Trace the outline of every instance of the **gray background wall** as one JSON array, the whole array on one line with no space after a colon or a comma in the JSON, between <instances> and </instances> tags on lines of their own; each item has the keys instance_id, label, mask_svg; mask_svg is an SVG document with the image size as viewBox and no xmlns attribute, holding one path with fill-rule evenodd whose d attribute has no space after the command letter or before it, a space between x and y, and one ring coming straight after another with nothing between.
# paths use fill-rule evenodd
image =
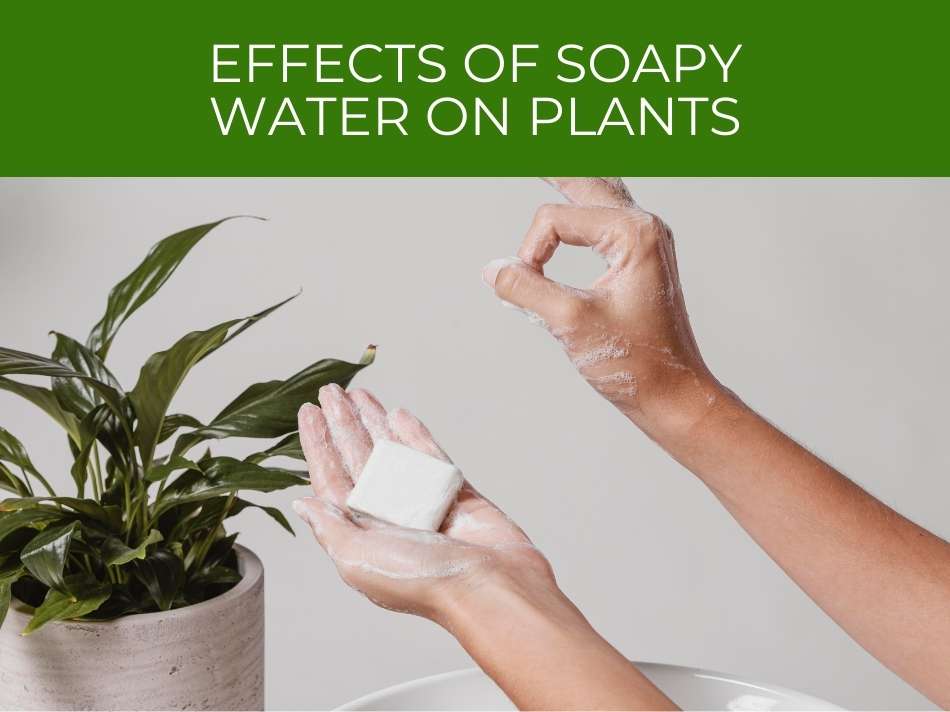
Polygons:
<instances>
[{"instance_id":1,"label":"gray background wall","mask_svg":"<svg viewBox=\"0 0 950 712\"><path fill-rule=\"evenodd\" d=\"M45 353L52 327L82 337L101 313L108 288L138 262L151 242L180 228L237 212L269 216L270 222L232 221L198 247L161 295L125 325L111 357L119 377L134 383L141 360L189 330L250 313L304 287L304 296L198 367L173 407L206 418L251 381L285 376L324 354L355 359L367 343L380 343L378 363L358 379L388 403L416 410L474 482L520 522L552 560L563 587L607 637L631 658L707 667L777 682L856 708L927 708L927 703L850 641L753 545L702 487L586 387L547 335L499 305L478 279L485 261L514 252L537 204L557 199L539 180L93 180L0 182L0 287L3 344ZM665 217L677 233L681 273L695 330L707 360L718 376L751 404L885 501L946 538L950 533L950 454L946 442L950 341L947 330L950 181L734 180L629 180L639 202ZM268 704L273 708L326 707L393 683L471 664L450 636L428 622L379 610L344 586L306 531L293 540L257 512L238 519L242 541L262 554L268 574ZM0 394L0 421L25 441L41 467L67 481L65 446L54 425L11 396ZM592 253L572 250L556 256L552 274L582 284L600 269ZM290 492L269 497L289 512Z\"/></svg>"}]
</instances>

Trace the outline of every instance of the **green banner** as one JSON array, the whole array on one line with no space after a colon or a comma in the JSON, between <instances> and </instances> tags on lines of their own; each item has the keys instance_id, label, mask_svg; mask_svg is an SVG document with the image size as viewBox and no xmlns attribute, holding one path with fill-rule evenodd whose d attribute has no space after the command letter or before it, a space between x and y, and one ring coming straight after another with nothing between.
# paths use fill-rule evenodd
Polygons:
<instances>
[{"instance_id":1,"label":"green banner","mask_svg":"<svg viewBox=\"0 0 950 712\"><path fill-rule=\"evenodd\" d=\"M669 176L950 176L950 80L950 3L912 0L882 9L878 4L805 0L793 3L732 2L515 3L479 3L169 2L144 5L114 2L6 4L0 14L0 68L4 87L0 127L0 176L354 176L603 174Z\"/></svg>"}]
</instances>

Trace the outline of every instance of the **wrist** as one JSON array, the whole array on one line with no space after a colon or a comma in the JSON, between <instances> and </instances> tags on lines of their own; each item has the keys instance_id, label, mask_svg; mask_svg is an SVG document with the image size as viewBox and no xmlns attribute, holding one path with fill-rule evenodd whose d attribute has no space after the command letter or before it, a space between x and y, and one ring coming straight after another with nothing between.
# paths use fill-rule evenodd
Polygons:
<instances>
[{"instance_id":1,"label":"wrist","mask_svg":"<svg viewBox=\"0 0 950 712\"><path fill-rule=\"evenodd\" d=\"M738 453L771 446L760 437L763 425L769 431L773 430L770 425L754 412L732 391L715 380L711 379L696 388L688 400L668 405L660 427L652 431L642 426L643 431L672 457L692 473L721 498L736 480L734 472Z\"/></svg>"},{"instance_id":2,"label":"wrist","mask_svg":"<svg viewBox=\"0 0 950 712\"><path fill-rule=\"evenodd\" d=\"M701 373L691 369L674 373L640 395L638 413L628 413L628 417L647 435L667 451L677 449L692 438L695 434L725 403L734 398L733 394L725 387L704 367Z\"/></svg>"},{"instance_id":3,"label":"wrist","mask_svg":"<svg viewBox=\"0 0 950 712\"><path fill-rule=\"evenodd\" d=\"M510 571L506 565L492 568L480 575L458 582L457 586L443 592L434 620L452 634L467 648L476 644L480 635L491 639L493 626L500 626L510 630L512 621L518 621L520 626L577 625L587 625L586 620L557 586L551 577L519 567Z\"/></svg>"}]
</instances>

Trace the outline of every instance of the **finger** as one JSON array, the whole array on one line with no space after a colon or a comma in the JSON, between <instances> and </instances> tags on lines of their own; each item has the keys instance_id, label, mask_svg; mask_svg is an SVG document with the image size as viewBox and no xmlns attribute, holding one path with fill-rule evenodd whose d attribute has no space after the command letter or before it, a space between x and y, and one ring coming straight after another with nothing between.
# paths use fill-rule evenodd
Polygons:
<instances>
[{"instance_id":1,"label":"finger","mask_svg":"<svg viewBox=\"0 0 950 712\"><path fill-rule=\"evenodd\" d=\"M408 411L400 408L389 412L388 421L391 430L400 443L446 462L452 462L448 456L436 442L430 432L422 422Z\"/></svg>"},{"instance_id":2,"label":"finger","mask_svg":"<svg viewBox=\"0 0 950 712\"><path fill-rule=\"evenodd\" d=\"M524 532L493 504L477 492L467 480L459 493L458 497L441 529L446 535L459 540L477 544L519 544L530 543ZM390 427L401 443L431 456L451 463L451 460L436 442L427 427L411 413L403 409L396 409L389 413Z\"/></svg>"},{"instance_id":3,"label":"finger","mask_svg":"<svg viewBox=\"0 0 950 712\"><path fill-rule=\"evenodd\" d=\"M307 403L302 406L298 413L298 424L301 445L307 462L313 489L315 493L339 506L343 506L352 488L352 482L346 472L339 455L332 443L326 420L321 409L314 405Z\"/></svg>"},{"instance_id":4,"label":"finger","mask_svg":"<svg viewBox=\"0 0 950 712\"><path fill-rule=\"evenodd\" d=\"M386 440L393 441L395 438L388 423L386 410L372 394L364 389L356 389L349 393L350 399L355 406L359 417L374 443L380 440Z\"/></svg>"},{"instance_id":5,"label":"finger","mask_svg":"<svg viewBox=\"0 0 950 712\"><path fill-rule=\"evenodd\" d=\"M310 527L317 540L332 559L337 559L359 537L363 535L364 531L348 518L342 510L330 502L317 497L295 500L292 504L293 509Z\"/></svg>"},{"instance_id":6,"label":"finger","mask_svg":"<svg viewBox=\"0 0 950 712\"><path fill-rule=\"evenodd\" d=\"M635 207L636 203L621 178L613 178L595 177L593 178L544 178L544 180L557 190L571 202L577 205L601 207Z\"/></svg>"},{"instance_id":7,"label":"finger","mask_svg":"<svg viewBox=\"0 0 950 712\"><path fill-rule=\"evenodd\" d=\"M607 261L612 268L622 267L625 259L634 245L638 228L652 217L638 208L625 209L558 204L548 204L538 209L519 249L518 257L527 264L542 272L545 264L550 260L561 243L591 248Z\"/></svg>"},{"instance_id":8,"label":"finger","mask_svg":"<svg viewBox=\"0 0 950 712\"><path fill-rule=\"evenodd\" d=\"M318 397L326 418L334 446L340 455L344 466L351 479L356 482L372 450L372 439L359 418L355 407L350 401L341 387L336 384L328 384L320 389Z\"/></svg>"},{"instance_id":9,"label":"finger","mask_svg":"<svg viewBox=\"0 0 950 712\"><path fill-rule=\"evenodd\" d=\"M499 299L526 312L531 319L539 322L555 334L574 323L578 316L594 298L593 294L558 283L545 277L541 272L514 258L504 258L490 263L483 270L483 280L492 288Z\"/></svg>"}]
</instances>

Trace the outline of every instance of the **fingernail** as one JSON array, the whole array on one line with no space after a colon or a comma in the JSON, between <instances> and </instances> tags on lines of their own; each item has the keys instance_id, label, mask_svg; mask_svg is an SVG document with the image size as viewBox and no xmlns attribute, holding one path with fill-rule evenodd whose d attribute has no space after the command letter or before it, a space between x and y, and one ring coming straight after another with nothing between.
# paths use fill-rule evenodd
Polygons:
<instances>
[{"instance_id":1,"label":"fingernail","mask_svg":"<svg viewBox=\"0 0 950 712\"><path fill-rule=\"evenodd\" d=\"M319 389L319 394L331 393L335 393L342 392L343 389L336 383L330 383L323 386Z\"/></svg>"},{"instance_id":2,"label":"fingernail","mask_svg":"<svg viewBox=\"0 0 950 712\"><path fill-rule=\"evenodd\" d=\"M312 420L312 416L314 411L319 409L313 403L307 402L302 404L298 411L298 418L302 418L307 417Z\"/></svg>"},{"instance_id":3,"label":"fingernail","mask_svg":"<svg viewBox=\"0 0 950 712\"><path fill-rule=\"evenodd\" d=\"M517 264L524 264L518 257L503 257L491 261L482 269L482 279L486 285L493 289L499 272L506 267Z\"/></svg>"},{"instance_id":4,"label":"fingernail","mask_svg":"<svg viewBox=\"0 0 950 712\"><path fill-rule=\"evenodd\" d=\"M332 404L339 391L341 390L337 384L330 383L321 387L318 392L318 400L321 407L326 407Z\"/></svg>"}]
</instances>

